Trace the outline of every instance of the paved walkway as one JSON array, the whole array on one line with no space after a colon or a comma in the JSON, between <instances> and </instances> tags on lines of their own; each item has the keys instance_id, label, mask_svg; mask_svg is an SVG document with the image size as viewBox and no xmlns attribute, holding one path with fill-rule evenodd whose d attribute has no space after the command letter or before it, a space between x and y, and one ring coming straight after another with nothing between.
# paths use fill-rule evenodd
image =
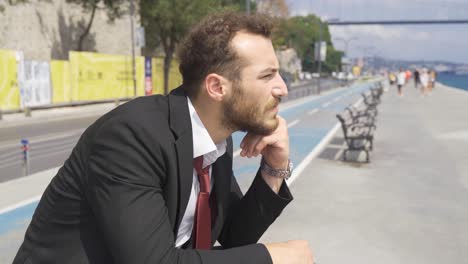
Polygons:
<instances>
[{"instance_id":1,"label":"paved walkway","mask_svg":"<svg viewBox=\"0 0 468 264\"><path fill-rule=\"evenodd\" d=\"M403 97L397 97L395 87L384 95L380 106L374 150L371 154L371 164L346 163L334 159L342 142L342 134L340 130L319 158L314 160L291 186L295 200L262 238L262 242L304 239L309 240L318 264L367 264L371 263L388 264L410 263L414 264L467 263L468 255L468 121L468 92L439 86L431 96L421 97L411 85L407 86Z\"/></svg>"}]
</instances>

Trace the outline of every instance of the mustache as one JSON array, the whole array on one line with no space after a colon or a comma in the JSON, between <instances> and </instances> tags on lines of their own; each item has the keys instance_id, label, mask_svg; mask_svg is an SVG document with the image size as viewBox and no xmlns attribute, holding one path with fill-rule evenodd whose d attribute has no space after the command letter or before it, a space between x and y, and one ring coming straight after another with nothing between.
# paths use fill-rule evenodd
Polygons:
<instances>
[{"instance_id":1,"label":"mustache","mask_svg":"<svg viewBox=\"0 0 468 264\"><path fill-rule=\"evenodd\" d=\"M281 97L276 98L272 99L273 100L269 102L267 106L267 109L272 109L276 107L280 104L281 100Z\"/></svg>"}]
</instances>

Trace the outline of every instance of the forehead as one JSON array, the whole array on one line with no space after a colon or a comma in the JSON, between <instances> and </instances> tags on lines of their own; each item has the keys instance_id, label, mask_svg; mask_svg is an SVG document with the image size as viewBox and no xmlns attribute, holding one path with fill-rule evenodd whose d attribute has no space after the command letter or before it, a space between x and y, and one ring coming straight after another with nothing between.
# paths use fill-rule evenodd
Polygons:
<instances>
[{"instance_id":1,"label":"forehead","mask_svg":"<svg viewBox=\"0 0 468 264\"><path fill-rule=\"evenodd\" d=\"M266 68L278 68L278 62L271 40L262 36L254 34L242 32L238 32L232 40L231 44L234 49L239 57L247 62L248 67L253 68L260 71Z\"/></svg>"}]
</instances>

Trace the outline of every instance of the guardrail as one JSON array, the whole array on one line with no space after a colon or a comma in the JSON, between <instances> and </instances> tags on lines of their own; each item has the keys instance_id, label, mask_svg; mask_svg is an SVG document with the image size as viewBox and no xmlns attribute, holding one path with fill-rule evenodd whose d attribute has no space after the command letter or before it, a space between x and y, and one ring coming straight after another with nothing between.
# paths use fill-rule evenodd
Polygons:
<instances>
[{"instance_id":1,"label":"guardrail","mask_svg":"<svg viewBox=\"0 0 468 264\"><path fill-rule=\"evenodd\" d=\"M71 107L89 105L115 102L116 105L118 105L122 102L124 102L134 99L131 97L126 97L124 98L118 98L102 100L84 101L75 102L63 103L51 104L38 106L26 107L24 109L8 110L2 111L0 108L0 120L2 120L2 114L4 114L25 113L26 116L28 116L28 110L30 115L32 110L40 110L58 108L67 107Z\"/></svg>"},{"instance_id":2,"label":"guardrail","mask_svg":"<svg viewBox=\"0 0 468 264\"><path fill-rule=\"evenodd\" d=\"M288 96L282 100L284 101L293 100L299 98L311 95L318 95L323 92L339 87L352 85L354 83L351 81L345 81L329 78L331 79L322 78L320 81L320 92L318 86L318 79L313 79L309 82L291 87L288 92Z\"/></svg>"}]
</instances>

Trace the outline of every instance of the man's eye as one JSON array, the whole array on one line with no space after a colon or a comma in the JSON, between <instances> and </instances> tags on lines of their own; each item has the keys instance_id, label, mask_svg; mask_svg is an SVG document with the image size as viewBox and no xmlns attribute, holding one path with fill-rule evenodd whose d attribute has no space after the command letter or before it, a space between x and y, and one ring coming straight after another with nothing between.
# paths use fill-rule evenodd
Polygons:
<instances>
[{"instance_id":1,"label":"man's eye","mask_svg":"<svg viewBox=\"0 0 468 264\"><path fill-rule=\"evenodd\" d=\"M261 78L266 78L264 79L270 78L274 75L271 74L269 74L264 76Z\"/></svg>"}]
</instances>

